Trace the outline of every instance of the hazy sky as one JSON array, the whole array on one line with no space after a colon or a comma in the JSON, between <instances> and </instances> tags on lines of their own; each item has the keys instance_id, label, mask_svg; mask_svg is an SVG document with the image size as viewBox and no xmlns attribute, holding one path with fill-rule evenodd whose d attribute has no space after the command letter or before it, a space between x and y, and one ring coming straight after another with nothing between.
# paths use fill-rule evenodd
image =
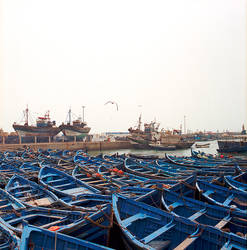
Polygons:
<instances>
[{"instance_id":1,"label":"hazy sky","mask_svg":"<svg viewBox=\"0 0 247 250\"><path fill-rule=\"evenodd\" d=\"M246 126L247 108L247 0L200 0L124 1L45 0L0 0L1 35L0 50L0 78L1 82L0 95L0 127L7 131L13 131L12 122L20 121L27 104L33 115L33 121L36 116L44 114L45 110L50 110L51 118L59 124L65 121L68 110L71 106L73 113L82 115L82 105L85 105L85 119L92 128L91 133L107 131L126 131L131 126L135 126L141 112L144 123L155 119L165 128L179 128L186 114L187 129L197 130L240 130L244 121ZM110 100L117 102L119 107L118 112L114 104L103 105Z\"/></svg>"}]
</instances>

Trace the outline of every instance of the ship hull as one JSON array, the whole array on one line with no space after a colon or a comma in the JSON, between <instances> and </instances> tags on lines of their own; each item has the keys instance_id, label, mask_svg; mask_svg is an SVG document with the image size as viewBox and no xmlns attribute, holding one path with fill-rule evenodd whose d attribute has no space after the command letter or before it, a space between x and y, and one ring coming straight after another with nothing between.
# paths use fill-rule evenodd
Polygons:
<instances>
[{"instance_id":1,"label":"ship hull","mask_svg":"<svg viewBox=\"0 0 247 250\"><path fill-rule=\"evenodd\" d=\"M69 125L61 125L60 128L64 135L67 136L74 136L83 137L87 136L91 129L90 127L80 127Z\"/></svg>"},{"instance_id":2,"label":"ship hull","mask_svg":"<svg viewBox=\"0 0 247 250\"><path fill-rule=\"evenodd\" d=\"M51 136L52 137L58 134L61 130L59 127L37 127L33 126L19 125L13 125L13 127L18 134L19 136L23 137L32 136L43 137L47 137Z\"/></svg>"},{"instance_id":3,"label":"ship hull","mask_svg":"<svg viewBox=\"0 0 247 250\"><path fill-rule=\"evenodd\" d=\"M219 149L216 150L220 153L234 153L234 152L238 153L247 152L247 142L241 141L229 141L225 140L227 141L218 141L218 143Z\"/></svg>"},{"instance_id":4,"label":"ship hull","mask_svg":"<svg viewBox=\"0 0 247 250\"><path fill-rule=\"evenodd\" d=\"M156 147L155 147L151 144L150 146L150 141L149 141L142 139L130 137L127 138L132 142L134 148L141 149L146 149L167 150L184 149L190 148L193 144L195 142L176 142L162 143L160 146Z\"/></svg>"}]
</instances>

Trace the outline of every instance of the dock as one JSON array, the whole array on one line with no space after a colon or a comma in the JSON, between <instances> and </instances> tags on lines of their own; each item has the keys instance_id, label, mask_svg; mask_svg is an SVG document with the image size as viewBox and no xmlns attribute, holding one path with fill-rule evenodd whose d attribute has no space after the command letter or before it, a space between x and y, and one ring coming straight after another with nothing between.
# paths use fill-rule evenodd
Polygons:
<instances>
[{"instance_id":1,"label":"dock","mask_svg":"<svg viewBox=\"0 0 247 250\"><path fill-rule=\"evenodd\" d=\"M7 150L12 151L23 148L27 148L28 147L34 150L42 149L46 150L47 149L71 150L77 150L82 149L88 151L96 151L109 150L128 149L133 147L131 143L128 141L117 141L111 142L107 141L87 142L80 142L76 141L76 142L72 141L74 142L58 142L36 143L30 143L8 144L0 144L0 151L5 151Z\"/></svg>"}]
</instances>

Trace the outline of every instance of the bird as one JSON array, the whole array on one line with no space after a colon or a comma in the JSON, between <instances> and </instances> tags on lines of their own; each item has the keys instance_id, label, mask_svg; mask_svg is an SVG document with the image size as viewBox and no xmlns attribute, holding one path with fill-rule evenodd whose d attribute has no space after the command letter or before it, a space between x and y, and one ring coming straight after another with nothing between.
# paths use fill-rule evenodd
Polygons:
<instances>
[{"instance_id":1,"label":"bird","mask_svg":"<svg viewBox=\"0 0 247 250\"><path fill-rule=\"evenodd\" d=\"M116 102L112 101L109 101L105 103L105 105L109 103L117 105L116 106L118 112L118 104Z\"/></svg>"}]
</instances>

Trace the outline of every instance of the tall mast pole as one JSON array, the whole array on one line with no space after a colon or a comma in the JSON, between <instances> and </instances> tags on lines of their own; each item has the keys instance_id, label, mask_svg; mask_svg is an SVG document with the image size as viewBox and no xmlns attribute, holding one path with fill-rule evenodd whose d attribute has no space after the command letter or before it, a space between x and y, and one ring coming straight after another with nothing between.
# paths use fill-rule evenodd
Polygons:
<instances>
[{"instance_id":1,"label":"tall mast pole","mask_svg":"<svg viewBox=\"0 0 247 250\"><path fill-rule=\"evenodd\" d=\"M184 134L186 134L186 116L184 114Z\"/></svg>"},{"instance_id":2,"label":"tall mast pole","mask_svg":"<svg viewBox=\"0 0 247 250\"><path fill-rule=\"evenodd\" d=\"M28 106L27 104L26 113L26 119L25 124L29 125L28 124L28 115L29 109L28 111Z\"/></svg>"},{"instance_id":3,"label":"tall mast pole","mask_svg":"<svg viewBox=\"0 0 247 250\"><path fill-rule=\"evenodd\" d=\"M84 122L84 112L85 106L82 106L83 112L83 118L82 116L83 120L83 124Z\"/></svg>"},{"instance_id":4,"label":"tall mast pole","mask_svg":"<svg viewBox=\"0 0 247 250\"><path fill-rule=\"evenodd\" d=\"M69 126L71 123L71 107L69 110Z\"/></svg>"}]
</instances>

